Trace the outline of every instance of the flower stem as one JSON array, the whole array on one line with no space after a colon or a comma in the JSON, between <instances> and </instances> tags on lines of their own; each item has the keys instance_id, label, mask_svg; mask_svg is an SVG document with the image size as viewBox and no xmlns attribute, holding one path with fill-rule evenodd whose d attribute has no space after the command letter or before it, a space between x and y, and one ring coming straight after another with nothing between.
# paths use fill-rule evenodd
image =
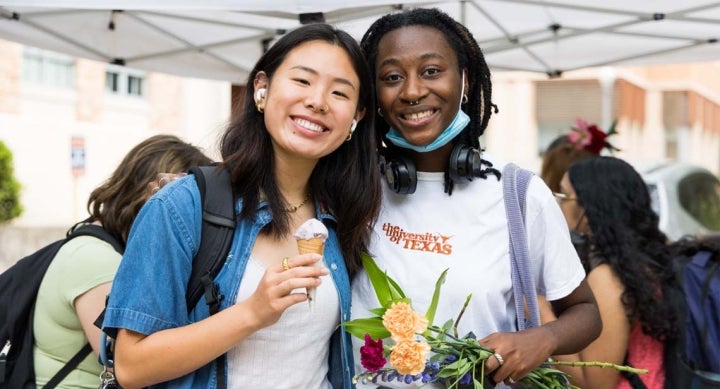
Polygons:
<instances>
[{"instance_id":1,"label":"flower stem","mask_svg":"<svg viewBox=\"0 0 720 389\"><path fill-rule=\"evenodd\" d=\"M622 371L627 372L638 374L647 374L649 370L645 369L633 368L633 367L621 365L606 362L588 361L587 362L581 361L577 361L573 362L569 361L552 361L545 364L558 366L561 365L577 367L585 367L589 366L605 368L612 368L618 371Z\"/></svg>"}]
</instances>

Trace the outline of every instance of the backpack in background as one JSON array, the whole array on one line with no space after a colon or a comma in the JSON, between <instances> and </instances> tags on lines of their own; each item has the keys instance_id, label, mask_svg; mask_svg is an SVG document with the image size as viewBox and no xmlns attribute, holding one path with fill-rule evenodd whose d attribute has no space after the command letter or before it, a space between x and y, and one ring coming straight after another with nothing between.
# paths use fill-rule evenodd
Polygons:
<instances>
[{"instance_id":1,"label":"backpack in background","mask_svg":"<svg viewBox=\"0 0 720 389\"><path fill-rule=\"evenodd\" d=\"M79 236L92 236L111 244L116 251L122 254L124 246L100 226L88 224L71 228L64 239L60 239L23 258L0 275L0 346L0 388L24 389L35 388L35 378L33 356L34 335L32 322L37 294L44 275L59 249L70 240ZM55 386L91 352L90 344L86 344L48 383L45 387L50 388Z\"/></svg>"},{"instance_id":2,"label":"backpack in background","mask_svg":"<svg viewBox=\"0 0 720 389\"><path fill-rule=\"evenodd\" d=\"M672 389L686 388L699 389L720 388L720 254L702 250L691 256L682 256L674 259L674 269L679 287L671 291L670 300L679 313L679 336L676 342L666 344L665 360L666 378L665 388Z\"/></svg>"}]
</instances>

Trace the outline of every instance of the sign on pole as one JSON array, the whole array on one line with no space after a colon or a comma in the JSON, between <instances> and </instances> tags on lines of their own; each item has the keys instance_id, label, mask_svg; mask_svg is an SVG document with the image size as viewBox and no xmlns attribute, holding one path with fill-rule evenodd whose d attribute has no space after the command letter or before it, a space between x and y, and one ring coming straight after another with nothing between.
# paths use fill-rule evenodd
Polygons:
<instances>
[{"instance_id":1,"label":"sign on pole","mask_svg":"<svg viewBox=\"0 0 720 389\"><path fill-rule=\"evenodd\" d=\"M77 177L83 175L85 172L85 144L84 137L76 136L71 137L71 167L73 176Z\"/></svg>"}]
</instances>

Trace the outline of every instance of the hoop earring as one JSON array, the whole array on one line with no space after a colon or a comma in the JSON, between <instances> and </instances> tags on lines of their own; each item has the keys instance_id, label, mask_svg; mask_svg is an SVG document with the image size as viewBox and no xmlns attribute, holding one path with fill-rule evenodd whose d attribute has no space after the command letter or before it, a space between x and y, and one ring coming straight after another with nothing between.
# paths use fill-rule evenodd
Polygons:
<instances>
[{"instance_id":1,"label":"hoop earring","mask_svg":"<svg viewBox=\"0 0 720 389\"><path fill-rule=\"evenodd\" d=\"M381 108L379 108L378 107L377 112L380 117L384 117L382 113Z\"/></svg>"},{"instance_id":2,"label":"hoop earring","mask_svg":"<svg viewBox=\"0 0 720 389\"><path fill-rule=\"evenodd\" d=\"M467 103L469 99L467 94L463 94L462 99L462 104L466 104Z\"/></svg>"}]
</instances>

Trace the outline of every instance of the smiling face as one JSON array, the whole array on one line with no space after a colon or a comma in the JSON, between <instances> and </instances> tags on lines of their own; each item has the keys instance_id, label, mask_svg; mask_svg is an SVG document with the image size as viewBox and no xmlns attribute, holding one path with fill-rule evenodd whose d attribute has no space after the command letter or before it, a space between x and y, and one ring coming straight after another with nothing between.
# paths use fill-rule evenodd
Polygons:
<instances>
[{"instance_id":1,"label":"smiling face","mask_svg":"<svg viewBox=\"0 0 720 389\"><path fill-rule=\"evenodd\" d=\"M270 79L261 71L254 80L255 96L260 88L267 88L264 96L256 101L264 110L265 125L272 139L276 155L316 160L331 153L341 145L348 135L353 119L360 120L365 112L357 113L360 85L358 76L346 51L339 46L323 41L309 41L290 51Z\"/></svg>"},{"instance_id":2,"label":"smiling face","mask_svg":"<svg viewBox=\"0 0 720 389\"><path fill-rule=\"evenodd\" d=\"M383 36L379 42L376 63L376 84L378 100L384 119L410 143L417 146L427 145L437 138L449 125L457 114L461 99L462 75L459 68L457 55L441 31L428 26L405 26L392 31Z\"/></svg>"}]
</instances>

